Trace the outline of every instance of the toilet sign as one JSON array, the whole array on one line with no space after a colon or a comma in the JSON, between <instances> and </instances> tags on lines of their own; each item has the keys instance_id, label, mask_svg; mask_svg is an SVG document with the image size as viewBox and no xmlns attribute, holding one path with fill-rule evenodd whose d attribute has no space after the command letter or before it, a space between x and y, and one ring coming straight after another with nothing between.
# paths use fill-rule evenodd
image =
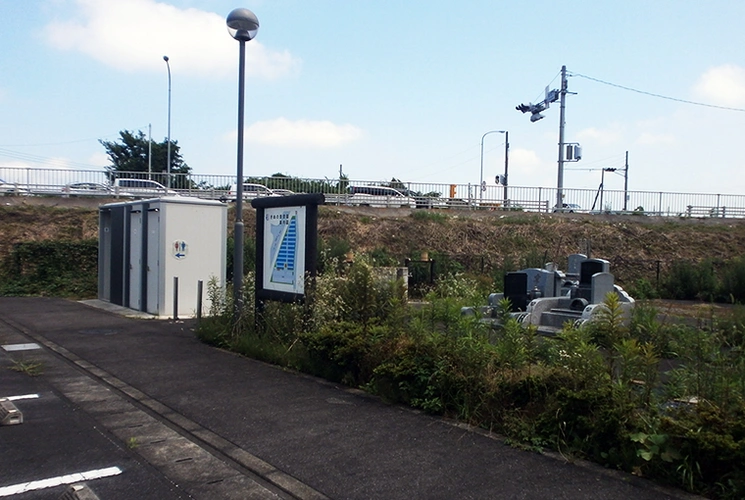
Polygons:
<instances>
[{"instance_id":1,"label":"toilet sign","mask_svg":"<svg viewBox=\"0 0 745 500\"><path fill-rule=\"evenodd\" d=\"M184 260L188 254L188 245L186 241L182 240L175 240L172 245L172 256L178 260Z\"/></svg>"}]
</instances>

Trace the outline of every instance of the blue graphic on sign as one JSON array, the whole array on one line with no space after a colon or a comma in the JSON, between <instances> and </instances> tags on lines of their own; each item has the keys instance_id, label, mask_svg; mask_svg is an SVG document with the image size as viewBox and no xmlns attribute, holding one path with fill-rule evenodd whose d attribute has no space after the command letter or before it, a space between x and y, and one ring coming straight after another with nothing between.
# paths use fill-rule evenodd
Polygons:
<instances>
[{"instance_id":1,"label":"blue graphic on sign","mask_svg":"<svg viewBox=\"0 0 745 500\"><path fill-rule=\"evenodd\" d=\"M188 245L185 241L181 240L176 240L173 244L172 249L172 256L178 260L184 259L188 253Z\"/></svg>"},{"instance_id":2,"label":"blue graphic on sign","mask_svg":"<svg viewBox=\"0 0 745 500\"><path fill-rule=\"evenodd\" d=\"M272 260L270 282L290 285L294 285L296 280L297 254L297 219L296 215L285 212L270 218L272 240L270 253Z\"/></svg>"}]
</instances>

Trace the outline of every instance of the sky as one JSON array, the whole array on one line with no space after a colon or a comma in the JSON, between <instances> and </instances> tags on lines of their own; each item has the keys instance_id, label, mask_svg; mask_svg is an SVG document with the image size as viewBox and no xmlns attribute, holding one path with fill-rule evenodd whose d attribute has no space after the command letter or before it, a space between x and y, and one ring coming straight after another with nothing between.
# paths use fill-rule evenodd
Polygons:
<instances>
[{"instance_id":1,"label":"sky","mask_svg":"<svg viewBox=\"0 0 745 500\"><path fill-rule=\"evenodd\" d=\"M256 38L246 44L245 137L244 171L247 176L281 173L304 178L337 178L341 172L355 180L386 181L394 178L421 183L478 183L482 177L490 186L504 169L505 134L486 132L509 131L509 185L556 187L559 132L559 102L552 104L535 124L515 106L545 99L545 89L559 89L562 65L568 70L565 141L582 145L582 160L565 164L564 187L597 189L604 168L619 168L605 174L605 189L623 189L626 153L629 191L745 194L745 158L742 149L745 127L745 3L729 0L526 1L354 0L246 0L241 4L219 0L0 0L0 166L82 169L101 169L110 163L99 140L116 141L121 130L142 131L163 142L168 132L168 55L171 75L171 135L194 174L234 174L236 169L239 45L228 33L224 18L236 6L253 10L261 24Z\"/></svg>"}]
</instances>

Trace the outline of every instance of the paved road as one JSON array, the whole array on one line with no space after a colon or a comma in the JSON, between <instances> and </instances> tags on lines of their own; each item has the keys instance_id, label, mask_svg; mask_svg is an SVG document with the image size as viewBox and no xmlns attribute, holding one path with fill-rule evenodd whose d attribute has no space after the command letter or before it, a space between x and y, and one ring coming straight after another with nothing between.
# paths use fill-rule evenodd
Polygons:
<instances>
[{"instance_id":1,"label":"paved road","mask_svg":"<svg viewBox=\"0 0 745 500\"><path fill-rule=\"evenodd\" d=\"M219 499L270 498L329 499L630 499L640 500L696 498L682 492L661 488L645 480L587 464L569 464L557 458L513 449L493 436L398 406L390 406L362 393L208 347L195 340L192 323L129 318L80 303L46 298L0 298L0 375L0 396L28 396L14 402L24 415L24 424L0 427L0 496L19 484L89 471L120 470L114 475L84 482L101 500L139 498L165 500L178 498ZM9 496L13 498L59 498L67 486L61 485ZM34 377L8 368L32 367L39 362L41 374ZM39 349L15 350L13 346L36 343Z\"/></svg>"}]
</instances>

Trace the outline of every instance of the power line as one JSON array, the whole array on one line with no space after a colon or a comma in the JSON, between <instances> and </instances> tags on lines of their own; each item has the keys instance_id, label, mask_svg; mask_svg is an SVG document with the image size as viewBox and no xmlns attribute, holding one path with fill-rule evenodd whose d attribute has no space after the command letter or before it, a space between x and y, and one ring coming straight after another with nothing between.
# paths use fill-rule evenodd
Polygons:
<instances>
[{"instance_id":1,"label":"power line","mask_svg":"<svg viewBox=\"0 0 745 500\"><path fill-rule=\"evenodd\" d=\"M44 165L51 167L58 167L61 163L59 159L50 158L27 153L9 150L0 147L0 157L8 157L17 160L21 160L33 163ZM75 166L85 168L101 168L101 165L95 165L74 161L64 161L64 165Z\"/></svg>"},{"instance_id":2,"label":"power line","mask_svg":"<svg viewBox=\"0 0 745 500\"><path fill-rule=\"evenodd\" d=\"M741 112L745 112L745 109L715 105L693 101L676 98L654 93L649 92L613 83L578 73L571 73L570 76L574 76L584 78L595 82L633 92L650 96L682 103L706 107L725 110Z\"/></svg>"},{"instance_id":3,"label":"power line","mask_svg":"<svg viewBox=\"0 0 745 500\"><path fill-rule=\"evenodd\" d=\"M52 146L63 145L94 141L98 142L99 140L106 139L114 137L119 137L121 132L118 132L114 134L109 134L102 137L94 138L79 139L67 141L59 142L48 143L26 144L0 144L0 148L11 147L33 147ZM140 131L144 128L147 128L147 126L143 127L137 127L137 130Z\"/></svg>"}]
</instances>

